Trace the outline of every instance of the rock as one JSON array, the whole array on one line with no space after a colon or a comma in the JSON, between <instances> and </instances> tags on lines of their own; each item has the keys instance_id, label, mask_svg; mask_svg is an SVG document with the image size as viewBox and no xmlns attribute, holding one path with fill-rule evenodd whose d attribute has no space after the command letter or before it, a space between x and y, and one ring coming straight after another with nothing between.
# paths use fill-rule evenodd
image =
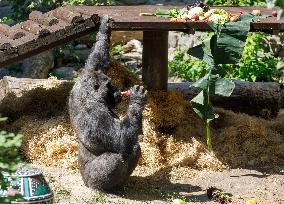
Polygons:
<instances>
[{"instance_id":1,"label":"rock","mask_svg":"<svg viewBox=\"0 0 284 204\"><path fill-rule=\"evenodd\" d=\"M12 12L11 6L0 6L0 18L7 17L11 18Z\"/></svg>"},{"instance_id":2,"label":"rock","mask_svg":"<svg viewBox=\"0 0 284 204\"><path fill-rule=\"evenodd\" d=\"M57 68L53 70L52 75L60 79L69 80L74 79L72 78L77 77L77 72L72 68L74 67L59 67L61 68Z\"/></svg>"},{"instance_id":3,"label":"rock","mask_svg":"<svg viewBox=\"0 0 284 204\"><path fill-rule=\"evenodd\" d=\"M8 6L9 4L10 3L6 0L0 0L0 7Z\"/></svg>"},{"instance_id":4,"label":"rock","mask_svg":"<svg viewBox=\"0 0 284 204\"><path fill-rule=\"evenodd\" d=\"M142 41L143 39L143 32L139 31L113 31L111 36L111 40L112 44L116 44L119 43L124 44L133 39L138 39L136 40Z\"/></svg>"},{"instance_id":5,"label":"rock","mask_svg":"<svg viewBox=\"0 0 284 204\"><path fill-rule=\"evenodd\" d=\"M281 50L281 52L280 50L278 54L281 59L284 59L284 50Z\"/></svg>"},{"instance_id":6,"label":"rock","mask_svg":"<svg viewBox=\"0 0 284 204\"><path fill-rule=\"evenodd\" d=\"M282 89L281 92L281 108L284 109L284 89Z\"/></svg>"},{"instance_id":7,"label":"rock","mask_svg":"<svg viewBox=\"0 0 284 204\"><path fill-rule=\"evenodd\" d=\"M9 70L8 70L5 68L0 68L0 79L2 79L4 77L9 75Z\"/></svg>"},{"instance_id":8,"label":"rock","mask_svg":"<svg viewBox=\"0 0 284 204\"><path fill-rule=\"evenodd\" d=\"M132 61L128 61L124 63L125 66L134 73L138 75L139 78L143 77L142 76L142 63L141 61L133 60Z\"/></svg>"},{"instance_id":9,"label":"rock","mask_svg":"<svg viewBox=\"0 0 284 204\"><path fill-rule=\"evenodd\" d=\"M50 71L54 66L54 58L53 53L50 49L49 51L44 52L30 58L24 60L22 64L22 67L23 73L21 77L25 77L29 78L40 79L48 78Z\"/></svg>"},{"instance_id":10,"label":"rock","mask_svg":"<svg viewBox=\"0 0 284 204\"><path fill-rule=\"evenodd\" d=\"M124 53L135 52L142 53L142 43L139 41L134 39L130 41L125 45L123 47L123 51Z\"/></svg>"},{"instance_id":11,"label":"rock","mask_svg":"<svg viewBox=\"0 0 284 204\"><path fill-rule=\"evenodd\" d=\"M127 61L138 60L142 61L142 55L141 53L133 52L129 52L131 53L126 53L121 55L120 59L124 61Z\"/></svg>"},{"instance_id":12,"label":"rock","mask_svg":"<svg viewBox=\"0 0 284 204\"><path fill-rule=\"evenodd\" d=\"M91 50L90 48L85 48L87 49L79 49L77 50L73 49L75 50L69 49L65 49L64 52L63 62L66 63L77 62L75 63L81 62L85 62L87 59L89 55Z\"/></svg>"},{"instance_id":13,"label":"rock","mask_svg":"<svg viewBox=\"0 0 284 204\"><path fill-rule=\"evenodd\" d=\"M79 44L75 46L75 48L74 46L75 50L79 50L86 49L88 48L86 44Z\"/></svg>"}]
</instances>

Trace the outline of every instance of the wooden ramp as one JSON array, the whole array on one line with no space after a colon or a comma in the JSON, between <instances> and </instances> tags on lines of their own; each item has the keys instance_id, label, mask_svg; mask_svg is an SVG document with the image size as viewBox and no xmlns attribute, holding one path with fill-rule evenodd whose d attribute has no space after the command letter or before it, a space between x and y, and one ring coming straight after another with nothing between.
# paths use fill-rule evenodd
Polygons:
<instances>
[{"instance_id":1,"label":"wooden ramp","mask_svg":"<svg viewBox=\"0 0 284 204\"><path fill-rule=\"evenodd\" d=\"M29 16L29 20L22 22L11 27L4 24L0 24L0 67L7 65L55 47L97 30L101 16L106 14L114 18L110 25L113 30L136 30L145 31L143 35L147 36L147 32L155 32L159 35L163 32L172 30L181 31L190 30L194 32L196 30L207 31L211 28L204 22L199 21L195 22L179 23L175 23L166 18L143 16L139 16L139 13L144 12L154 13L158 8L163 9L175 8L179 6L69 6L65 7L61 7L44 14L38 11L33 11ZM284 32L284 19L279 21L274 17L269 17L261 21L252 23L252 31L260 31L272 33ZM232 13L237 13L241 12L248 13L255 9L260 9L263 15L271 15L271 10L261 7L220 7ZM165 44L167 40L165 36ZM153 46L150 46L152 51Z\"/></svg>"},{"instance_id":2,"label":"wooden ramp","mask_svg":"<svg viewBox=\"0 0 284 204\"><path fill-rule=\"evenodd\" d=\"M79 7L62 7L44 14L38 11L31 12L29 16L29 20L22 22L11 27L4 24L0 24L0 68L6 65L40 53L47 50L68 42L97 30L100 20L99 16L96 14L89 13Z\"/></svg>"}]
</instances>

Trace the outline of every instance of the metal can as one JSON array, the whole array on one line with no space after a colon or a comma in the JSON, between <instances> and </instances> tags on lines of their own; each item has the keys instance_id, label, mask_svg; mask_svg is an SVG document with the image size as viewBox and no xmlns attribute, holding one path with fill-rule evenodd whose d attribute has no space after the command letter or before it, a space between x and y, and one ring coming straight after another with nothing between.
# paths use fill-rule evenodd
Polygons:
<instances>
[{"instance_id":1,"label":"metal can","mask_svg":"<svg viewBox=\"0 0 284 204\"><path fill-rule=\"evenodd\" d=\"M41 170L36 168L29 169L25 168L21 168L11 175L4 173L4 179L5 179L10 182L10 186L8 190L4 191L0 189L0 196L7 196L16 194L20 194L23 196L23 200L17 200L10 202L13 204L52 204L53 202L53 194L48 184L43 175Z\"/></svg>"}]
</instances>

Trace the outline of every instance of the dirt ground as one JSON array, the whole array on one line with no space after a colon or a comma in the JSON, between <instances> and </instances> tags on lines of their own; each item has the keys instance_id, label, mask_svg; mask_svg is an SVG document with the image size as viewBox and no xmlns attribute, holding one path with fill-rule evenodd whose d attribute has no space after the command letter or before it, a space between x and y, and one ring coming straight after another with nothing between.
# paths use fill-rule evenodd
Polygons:
<instances>
[{"instance_id":1,"label":"dirt ground","mask_svg":"<svg viewBox=\"0 0 284 204\"><path fill-rule=\"evenodd\" d=\"M202 171L192 170L192 178L181 181L171 181L166 179L160 180L156 180L154 175L147 177L142 177L134 175L130 177L129 181L125 187L114 194L110 194L100 193L87 188L84 185L79 172L60 168L51 168L45 167L44 170L46 178L49 182L55 194L55 203L65 204L78 203L82 204L101 203L114 203L118 204L129 203L155 203L159 204L170 203L173 199L180 198L187 201L188 203L205 204L215 203L207 199L206 190L209 186L214 186L223 190L232 196L232 203L237 204L242 204L249 199L256 198L259 204L284 204L284 170L278 167L273 169L273 173L258 170L240 169L233 169L220 172ZM270 171L272 170L269 166Z\"/></svg>"}]
</instances>

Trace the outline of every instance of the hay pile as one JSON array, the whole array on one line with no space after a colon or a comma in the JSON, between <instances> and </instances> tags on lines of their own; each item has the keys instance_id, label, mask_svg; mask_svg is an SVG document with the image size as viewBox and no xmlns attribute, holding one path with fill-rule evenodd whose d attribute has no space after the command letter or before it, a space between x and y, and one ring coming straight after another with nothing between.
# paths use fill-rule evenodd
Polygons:
<instances>
[{"instance_id":1,"label":"hay pile","mask_svg":"<svg viewBox=\"0 0 284 204\"><path fill-rule=\"evenodd\" d=\"M32 163L37 165L70 168L77 168L78 141L76 136L73 130L67 117L61 116L55 118L45 119L36 118L32 116L24 116L16 122L16 125L21 126L20 133L24 134L22 145L22 151L28 161Z\"/></svg>"},{"instance_id":2,"label":"hay pile","mask_svg":"<svg viewBox=\"0 0 284 204\"><path fill-rule=\"evenodd\" d=\"M214 154L213 152L209 152L200 139L203 134L202 124L201 122L192 111L190 103L182 98L181 94L177 92L151 92L148 103L143 114L143 134L141 141L142 153L142 157L139 164L157 171L161 168L174 168L187 167L201 169L219 170L225 168L225 167Z\"/></svg>"},{"instance_id":3,"label":"hay pile","mask_svg":"<svg viewBox=\"0 0 284 204\"><path fill-rule=\"evenodd\" d=\"M172 179L181 179L189 176L191 169L199 170L203 169L220 170L229 167L260 166L264 165L283 164L284 154L284 112L281 112L276 119L268 121L243 114L238 114L220 109L215 109L221 117L212 124L213 145L214 153L207 150L203 127L201 121L192 110L189 102L184 100L179 92L151 92L148 99L148 103L143 113L143 134L140 138L140 142L142 150L142 156L139 162L139 166L134 174L148 176L154 174L170 177ZM31 115L24 115L14 122L4 127L8 130L17 131L24 135L23 148L22 148L27 160L35 164L46 166L53 166L71 168L77 168L77 156L78 146L77 139L70 125L68 113L62 110L62 113L52 117L42 118L40 113ZM121 66L116 63L112 62L113 69L110 74L116 84L120 89L124 90L138 81ZM118 113L119 115L124 114L128 103L124 103ZM123 76L127 75L127 81ZM42 110L46 109L43 105Z\"/></svg>"}]
</instances>

